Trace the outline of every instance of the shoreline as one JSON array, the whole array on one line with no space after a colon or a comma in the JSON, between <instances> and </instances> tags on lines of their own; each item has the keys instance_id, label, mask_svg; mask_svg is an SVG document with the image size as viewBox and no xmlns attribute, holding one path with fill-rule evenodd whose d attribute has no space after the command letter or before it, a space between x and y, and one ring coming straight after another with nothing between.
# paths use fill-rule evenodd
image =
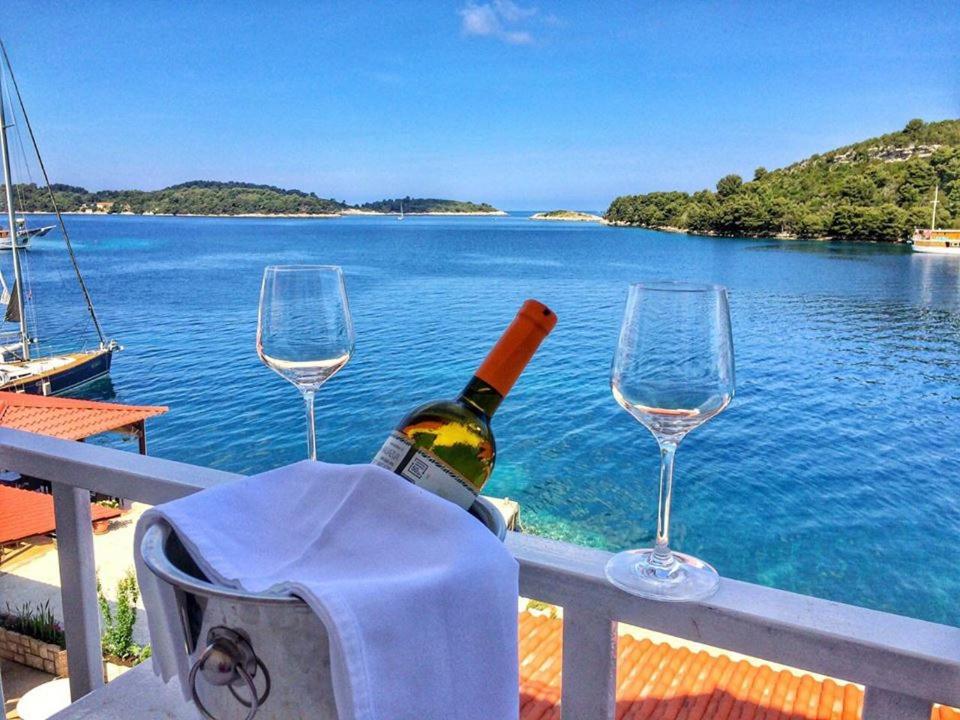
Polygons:
<instances>
[{"instance_id":1,"label":"shoreline","mask_svg":"<svg viewBox=\"0 0 960 720\"><path fill-rule=\"evenodd\" d=\"M683 234L698 237L761 240L797 241L825 243L834 242L896 246L906 246L910 243L904 240L896 241L868 240L841 240L828 236L800 236L790 233L748 235L744 234L729 235L713 232L697 232L673 226L652 226L620 221L606 221L607 226L615 227L641 229L678 234Z\"/></svg>"},{"instance_id":2,"label":"shoreline","mask_svg":"<svg viewBox=\"0 0 960 720\"><path fill-rule=\"evenodd\" d=\"M392 213L373 211L347 211L339 213L248 213L226 214L162 213L134 213L130 212L116 213L72 211L61 211L61 215L104 217L116 216L123 217L179 217L202 218L238 218L263 219L268 218L315 219L334 219L355 216L390 216L399 217L399 213ZM438 211L434 212L416 212L404 213L404 216L482 216L503 217L508 215L506 211L486 212L465 212ZM23 211L27 215L54 215L54 211Z\"/></svg>"},{"instance_id":3,"label":"shoreline","mask_svg":"<svg viewBox=\"0 0 960 720\"><path fill-rule=\"evenodd\" d=\"M483 211L457 212L453 211L408 212L404 212L404 217L411 216L486 216L501 217L509 215L506 211L500 210L487 212ZM399 212L385 212L353 209L349 209L338 214L341 216L390 216L399 217Z\"/></svg>"},{"instance_id":4,"label":"shoreline","mask_svg":"<svg viewBox=\"0 0 960 720\"><path fill-rule=\"evenodd\" d=\"M827 236L805 237L787 233L748 235L744 234L730 235L713 232L697 232L673 226L652 226L620 221L610 221L600 216L578 217L548 217L543 213L535 213L525 219L541 222L564 222L595 223L601 226L640 229L699 237L760 240L799 241L824 243L835 242L897 246L908 246L910 241L850 240L840 240ZM251 213L229 214L159 213L115 213L72 211L60 211L62 216L121 217L214 218L257 219L312 219L329 220L351 217L378 216L399 218L399 213L372 211L350 210L340 213ZM509 212L499 210L494 212L459 212L445 211L404 213L404 217L509 217ZM23 215L54 216L54 211L22 211Z\"/></svg>"}]
</instances>

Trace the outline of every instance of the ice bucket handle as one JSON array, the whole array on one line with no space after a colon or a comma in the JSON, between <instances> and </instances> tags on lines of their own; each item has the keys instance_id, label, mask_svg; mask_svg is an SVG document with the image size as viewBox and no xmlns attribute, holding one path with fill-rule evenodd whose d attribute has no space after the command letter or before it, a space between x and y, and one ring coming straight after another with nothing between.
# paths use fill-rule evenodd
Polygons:
<instances>
[{"instance_id":1,"label":"ice bucket handle","mask_svg":"<svg viewBox=\"0 0 960 720\"><path fill-rule=\"evenodd\" d=\"M173 533L171 528L166 522L154 524L146 530L140 548L141 556L146 566L162 580L178 589L201 597L223 599L228 601L261 604L304 605L304 601L295 596L268 592L254 593L213 583L205 578L189 574L173 563L167 553L168 540Z\"/></svg>"},{"instance_id":2,"label":"ice bucket handle","mask_svg":"<svg viewBox=\"0 0 960 720\"><path fill-rule=\"evenodd\" d=\"M199 696L196 683L198 674L202 674L205 680L213 686L226 686L237 701L249 710L244 720L253 720L262 705L270 694L271 680L267 668L256 655L247 637L239 632L225 627L219 626L210 629L207 638L207 645L191 668L189 675L189 684L193 702L202 715L209 720L218 720L205 707ZM250 701L245 700L238 695L233 686L241 680L246 686L250 694ZM259 669L262 673L265 680L265 688L261 696L258 692L253 679Z\"/></svg>"}]
</instances>

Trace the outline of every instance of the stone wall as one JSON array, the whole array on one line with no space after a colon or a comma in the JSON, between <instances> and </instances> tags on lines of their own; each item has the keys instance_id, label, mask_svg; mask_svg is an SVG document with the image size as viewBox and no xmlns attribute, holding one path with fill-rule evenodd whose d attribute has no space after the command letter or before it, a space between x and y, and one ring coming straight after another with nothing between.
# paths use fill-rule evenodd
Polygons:
<instances>
[{"instance_id":1,"label":"stone wall","mask_svg":"<svg viewBox=\"0 0 960 720\"><path fill-rule=\"evenodd\" d=\"M15 662L61 677L67 677L67 652L56 645L46 643L7 629L0 628L0 658Z\"/></svg>"}]
</instances>

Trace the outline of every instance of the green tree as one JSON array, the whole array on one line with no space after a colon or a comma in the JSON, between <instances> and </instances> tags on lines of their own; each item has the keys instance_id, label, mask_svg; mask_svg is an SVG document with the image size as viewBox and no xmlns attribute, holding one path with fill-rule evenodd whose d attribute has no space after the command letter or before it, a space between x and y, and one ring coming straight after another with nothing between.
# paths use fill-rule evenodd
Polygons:
<instances>
[{"instance_id":1,"label":"green tree","mask_svg":"<svg viewBox=\"0 0 960 720\"><path fill-rule=\"evenodd\" d=\"M712 231L717 222L716 204L710 204L692 203L689 207L686 214L685 222L681 227L687 227L695 233L706 233Z\"/></svg>"},{"instance_id":2,"label":"green tree","mask_svg":"<svg viewBox=\"0 0 960 720\"><path fill-rule=\"evenodd\" d=\"M742 193L731 197L721 204L717 219L716 232L727 235L756 235L769 229L769 221L761 201L756 195Z\"/></svg>"},{"instance_id":3,"label":"green tree","mask_svg":"<svg viewBox=\"0 0 960 720\"><path fill-rule=\"evenodd\" d=\"M863 205L871 203L875 197L877 188L872 181L863 175L855 174L843 179L839 191L839 196L841 200L853 204Z\"/></svg>"},{"instance_id":4,"label":"green tree","mask_svg":"<svg viewBox=\"0 0 960 720\"><path fill-rule=\"evenodd\" d=\"M804 238L819 238L827 235L831 220L826 214L814 211L802 213L795 231L798 236Z\"/></svg>"},{"instance_id":5,"label":"green tree","mask_svg":"<svg viewBox=\"0 0 960 720\"><path fill-rule=\"evenodd\" d=\"M905 125L904 131L907 135L914 136L918 135L924 127L924 120L917 118L911 120Z\"/></svg>"},{"instance_id":6,"label":"green tree","mask_svg":"<svg viewBox=\"0 0 960 720\"><path fill-rule=\"evenodd\" d=\"M937 175L929 162L916 162L912 160L906 163L906 169L903 180L898 189L898 196L901 205L911 205L925 201L928 196L932 201L932 192L937 180Z\"/></svg>"},{"instance_id":7,"label":"green tree","mask_svg":"<svg viewBox=\"0 0 960 720\"><path fill-rule=\"evenodd\" d=\"M726 198L738 193L743 186L742 178L739 175L733 174L729 174L720 179L716 184L717 194L722 198Z\"/></svg>"}]
</instances>

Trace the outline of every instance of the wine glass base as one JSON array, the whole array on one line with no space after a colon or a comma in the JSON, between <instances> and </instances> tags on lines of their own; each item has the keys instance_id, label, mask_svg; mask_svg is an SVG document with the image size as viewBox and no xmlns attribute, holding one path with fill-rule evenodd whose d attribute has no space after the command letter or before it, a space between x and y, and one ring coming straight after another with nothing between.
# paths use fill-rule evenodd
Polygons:
<instances>
[{"instance_id":1,"label":"wine glass base","mask_svg":"<svg viewBox=\"0 0 960 720\"><path fill-rule=\"evenodd\" d=\"M610 558L605 569L606 576L611 583L631 594L660 601L692 601L707 598L715 592L719 584L719 575L712 566L691 556L676 552L671 553L675 562L666 567L652 562L653 549L622 551Z\"/></svg>"}]
</instances>

